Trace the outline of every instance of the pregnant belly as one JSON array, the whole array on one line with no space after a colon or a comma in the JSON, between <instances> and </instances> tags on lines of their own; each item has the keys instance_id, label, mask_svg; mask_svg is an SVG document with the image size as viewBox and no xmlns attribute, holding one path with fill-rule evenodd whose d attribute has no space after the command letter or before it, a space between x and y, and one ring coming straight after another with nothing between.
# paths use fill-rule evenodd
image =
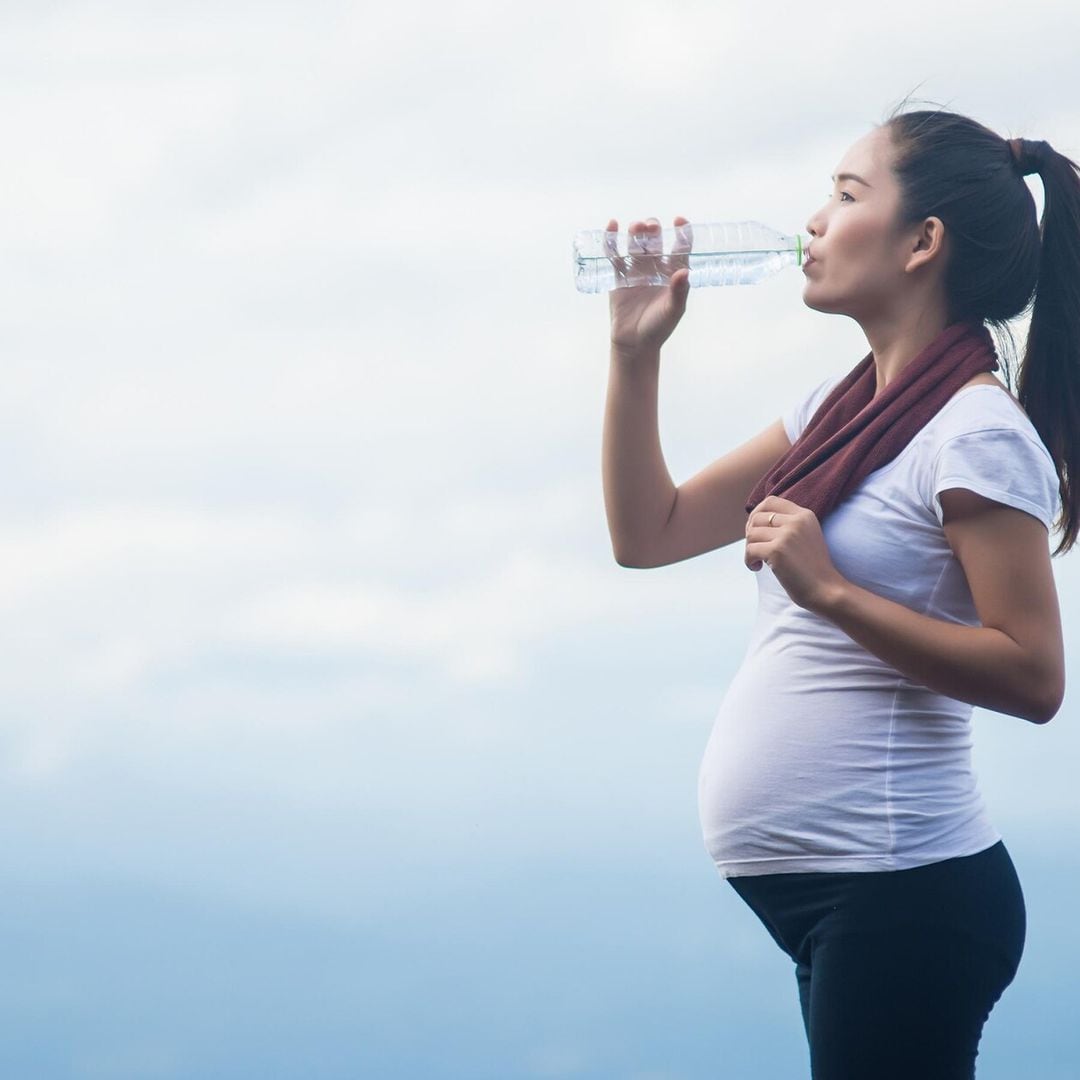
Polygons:
<instances>
[{"instance_id":1,"label":"pregnant belly","mask_svg":"<svg viewBox=\"0 0 1080 1080\"><path fill-rule=\"evenodd\" d=\"M784 690L781 683L736 677L724 698L706 745L699 772L699 814L706 848L717 862L819 855L879 854L889 849L887 794L888 725L877 723L872 705L866 710L855 707L852 691Z\"/></svg>"}]
</instances>

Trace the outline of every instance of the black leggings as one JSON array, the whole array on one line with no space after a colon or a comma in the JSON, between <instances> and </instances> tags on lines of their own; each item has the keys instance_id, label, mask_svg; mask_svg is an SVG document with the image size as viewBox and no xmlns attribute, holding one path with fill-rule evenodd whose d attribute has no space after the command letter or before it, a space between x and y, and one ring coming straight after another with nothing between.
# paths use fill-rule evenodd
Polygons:
<instances>
[{"instance_id":1,"label":"black leggings","mask_svg":"<svg viewBox=\"0 0 1080 1080\"><path fill-rule=\"evenodd\" d=\"M794 963L813 1080L972 1080L978 1044L987 1016L1018 970L1026 933L1026 910L1018 875L1002 840L981 852L900 871L785 873L727 879Z\"/></svg>"}]
</instances>

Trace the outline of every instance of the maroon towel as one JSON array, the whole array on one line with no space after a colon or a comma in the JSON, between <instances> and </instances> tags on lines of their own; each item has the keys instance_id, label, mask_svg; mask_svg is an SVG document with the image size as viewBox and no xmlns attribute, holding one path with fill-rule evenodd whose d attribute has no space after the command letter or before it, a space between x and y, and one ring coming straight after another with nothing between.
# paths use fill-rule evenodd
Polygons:
<instances>
[{"instance_id":1,"label":"maroon towel","mask_svg":"<svg viewBox=\"0 0 1080 1080\"><path fill-rule=\"evenodd\" d=\"M875 399L876 375L872 350L836 385L821 404L794 445L754 487L745 506L748 514L768 495L778 495L813 510L820 521L869 474L893 460L954 393L978 373L995 370L999 367L992 337L983 323L958 322L944 329Z\"/></svg>"}]
</instances>

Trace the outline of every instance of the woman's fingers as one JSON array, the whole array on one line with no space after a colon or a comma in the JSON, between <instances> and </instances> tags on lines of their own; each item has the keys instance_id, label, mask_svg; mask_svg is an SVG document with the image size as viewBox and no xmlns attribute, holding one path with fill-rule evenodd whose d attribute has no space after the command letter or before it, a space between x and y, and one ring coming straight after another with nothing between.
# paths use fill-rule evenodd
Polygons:
<instances>
[{"instance_id":1,"label":"woman's fingers","mask_svg":"<svg viewBox=\"0 0 1080 1080\"><path fill-rule=\"evenodd\" d=\"M644 249L650 254L659 255L663 253L663 247L662 228L658 218L651 217L646 220L645 227Z\"/></svg>"},{"instance_id":2,"label":"woman's fingers","mask_svg":"<svg viewBox=\"0 0 1080 1080\"><path fill-rule=\"evenodd\" d=\"M651 265L664 268L667 273L677 272L680 268L689 270L689 255L693 247L693 232L691 224L685 217L678 215L673 219L675 227L674 240L669 254L665 255L663 248L664 241L662 225L657 217L630 220L627 230L627 256L620 256L618 249L618 223L616 219L609 219L605 232L604 241L605 254L618 270L628 272L626 257L656 256L660 261Z\"/></svg>"},{"instance_id":3,"label":"woman's fingers","mask_svg":"<svg viewBox=\"0 0 1080 1080\"><path fill-rule=\"evenodd\" d=\"M604 239L604 249L606 255L616 268L622 268L622 256L619 254L617 246L618 230L618 224L616 219L609 219L605 232Z\"/></svg>"},{"instance_id":4,"label":"woman's fingers","mask_svg":"<svg viewBox=\"0 0 1080 1080\"><path fill-rule=\"evenodd\" d=\"M646 253L646 239L645 224L638 220L631 222L628 228L628 252L632 255Z\"/></svg>"},{"instance_id":5,"label":"woman's fingers","mask_svg":"<svg viewBox=\"0 0 1080 1080\"><path fill-rule=\"evenodd\" d=\"M691 223L685 218L677 215L674 219L675 231L675 240L672 247L672 254L682 254L691 252L693 243L693 232Z\"/></svg>"},{"instance_id":6,"label":"woman's fingers","mask_svg":"<svg viewBox=\"0 0 1080 1080\"><path fill-rule=\"evenodd\" d=\"M628 227L628 252L632 254L644 254L663 255L663 232L659 219L654 216L644 220L632 220ZM675 229L675 238L670 253L687 253L692 250L693 238L692 226L685 217L678 216L674 219ZM614 244L614 238L617 234L617 221L612 219L608 221L606 241L610 244ZM610 249L609 254L615 253Z\"/></svg>"}]
</instances>

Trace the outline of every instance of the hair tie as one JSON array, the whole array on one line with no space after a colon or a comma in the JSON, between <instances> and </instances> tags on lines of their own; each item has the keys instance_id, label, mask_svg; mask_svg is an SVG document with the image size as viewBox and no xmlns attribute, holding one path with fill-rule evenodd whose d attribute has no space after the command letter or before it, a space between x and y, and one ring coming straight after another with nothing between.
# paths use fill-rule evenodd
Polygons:
<instances>
[{"instance_id":1,"label":"hair tie","mask_svg":"<svg viewBox=\"0 0 1080 1080\"><path fill-rule=\"evenodd\" d=\"M1022 177L1034 173L1040 173L1050 147L1045 140L1028 140L1021 138L1008 139L1008 144L1012 154L1014 164Z\"/></svg>"}]
</instances>

